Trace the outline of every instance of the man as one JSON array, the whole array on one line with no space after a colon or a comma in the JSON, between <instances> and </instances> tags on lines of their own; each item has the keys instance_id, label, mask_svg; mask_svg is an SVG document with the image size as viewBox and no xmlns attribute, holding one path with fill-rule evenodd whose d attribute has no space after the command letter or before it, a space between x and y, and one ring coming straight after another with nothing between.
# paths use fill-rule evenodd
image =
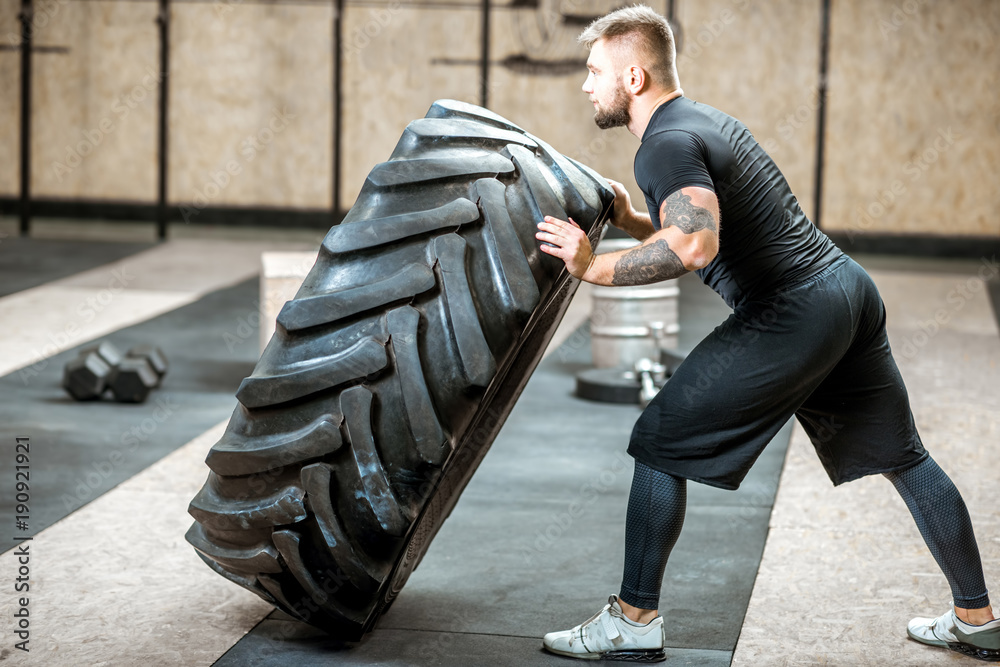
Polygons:
<instances>
[{"instance_id":1,"label":"man","mask_svg":"<svg viewBox=\"0 0 1000 667\"><path fill-rule=\"evenodd\" d=\"M687 479L736 490L765 445L793 414L802 423L834 485L877 473L885 475L903 496L924 538L951 585L955 607L936 619L913 619L907 634L919 642L959 650L986 659L1000 659L1000 620L994 620L968 511L953 483L925 451L915 427L904 386L888 346L883 302L868 275L809 222L777 167L743 124L722 112L684 97L676 74L673 37L666 20L646 6L618 10L592 23L579 38L590 51L585 91L595 106L595 122L602 128L624 126L642 141L633 166L650 214L636 212L621 184L610 182L616 193L613 223L641 242L641 246L596 256L576 223L548 217L537 225L542 250L563 260L572 276L599 285L636 285L671 279L693 270L735 310L731 316L700 343L641 415L634 428L628 448L636 463L627 509L623 584L603 609L577 627L544 635L543 646L553 652L577 658L652 661L663 660L663 621L657 611L664 567L684 521ZM699 371L721 359L728 364L727 374L707 388L698 383Z\"/></svg>"}]
</instances>

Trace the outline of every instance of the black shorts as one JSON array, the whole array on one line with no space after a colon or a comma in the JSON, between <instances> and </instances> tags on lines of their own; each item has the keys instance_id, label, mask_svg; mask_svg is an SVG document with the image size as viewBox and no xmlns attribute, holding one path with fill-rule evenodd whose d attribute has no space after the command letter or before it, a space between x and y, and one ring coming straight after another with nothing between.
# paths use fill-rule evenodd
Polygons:
<instances>
[{"instance_id":1,"label":"black shorts","mask_svg":"<svg viewBox=\"0 0 1000 667\"><path fill-rule=\"evenodd\" d=\"M816 275L766 299L744 303L693 350L638 419L627 450L634 458L659 471L726 489L737 489L764 447L794 414L811 440L832 482L836 485L871 474L882 473L914 465L927 455L917 432L903 381L892 357L885 328L885 307L873 282L857 263L845 256Z\"/></svg>"}]
</instances>

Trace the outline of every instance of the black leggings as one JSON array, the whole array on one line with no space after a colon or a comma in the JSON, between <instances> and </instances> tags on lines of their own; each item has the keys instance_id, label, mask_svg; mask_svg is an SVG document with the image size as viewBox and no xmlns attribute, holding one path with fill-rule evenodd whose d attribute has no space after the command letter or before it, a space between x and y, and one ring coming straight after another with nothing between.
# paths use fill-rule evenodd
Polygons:
<instances>
[{"instance_id":1,"label":"black leggings","mask_svg":"<svg viewBox=\"0 0 1000 667\"><path fill-rule=\"evenodd\" d=\"M989 597L984 579L980 556L968 510L959 492L951 480L932 458L928 457L918 464L898 472L886 473L885 477L891 481L906 503L931 553L949 582L956 608L976 609L989 606Z\"/></svg>"},{"instance_id":2,"label":"black leggings","mask_svg":"<svg viewBox=\"0 0 1000 667\"><path fill-rule=\"evenodd\" d=\"M989 600L984 580L979 552L966 506L955 486L941 468L929 456L918 464L904 470L885 474L906 502L928 547L947 578L957 607L971 609L989 606ZM628 503L626 522L624 575L619 597L628 604L644 609L657 609L666 562L683 526L686 503L686 480L651 469L637 460Z\"/></svg>"},{"instance_id":3,"label":"black leggings","mask_svg":"<svg viewBox=\"0 0 1000 667\"><path fill-rule=\"evenodd\" d=\"M687 496L685 479L657 471L636 460L634 474L628 502L625 535L625 560L623 581L619 597L628 604L644 609L657 609L662 580L667 560L683 526Z\"/></svg>"}]
</instances>

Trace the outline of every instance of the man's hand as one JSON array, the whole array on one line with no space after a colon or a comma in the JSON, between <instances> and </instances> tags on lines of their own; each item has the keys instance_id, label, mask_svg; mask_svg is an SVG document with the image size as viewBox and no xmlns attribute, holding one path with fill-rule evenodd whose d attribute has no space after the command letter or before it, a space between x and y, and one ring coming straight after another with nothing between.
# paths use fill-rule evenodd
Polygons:
<instances>
[{"instance_id":1,"label":"man's hand","mask_svg":"<svg viewBox=\"0 0 1000 667\"><path fill-rule=\"evenodd\" d=\"M607 181L616 195L613 204L613 218L611 222L615 227L622 228L627 227L636 213L632 205L629 193L621 183L608 179Z\"/></svg>"},{"instance_id":2,"label":"man's hand","mask_svg":"<svg viewBox=\"0 0 1000 667\"><path fill-rule=\"evenodd\" d=\"M633 208L629 193L621 183L608 179L607 181L615 193L615 199L613 205L613 217L610 221L612 225L622 230L639 241L643 241L653 233L654 229L648 214L640 213Z\"/></svg>"},{"instance_id":3,"label":"man's hand","mask_svg":"<svg viewBox=\"0 0 1000 667\"><path fill-rule=\"evenodd\" d=\"M538 230L535 237L544 243L540 246L542 251L563 260L569 273L579 279L583 279L594 260L595 256L588 238L581 228L570 217L569 221L563 221L551 216L545 216L544 221L538 223Z\"/></svg>"}]
</instances>

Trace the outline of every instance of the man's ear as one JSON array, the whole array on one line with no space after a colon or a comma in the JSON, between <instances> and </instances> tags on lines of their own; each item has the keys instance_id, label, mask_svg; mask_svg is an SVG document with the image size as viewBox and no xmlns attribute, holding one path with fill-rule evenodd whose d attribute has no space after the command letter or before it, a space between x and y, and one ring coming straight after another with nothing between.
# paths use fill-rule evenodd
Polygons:
<instances>
[{"instance_id":1,"label":"man's ear","mask_svg":"<svg viewBox=\"0 0 1000 667\"><path fill-rule=\"evenodd\" d=\"M639 94L646 86L646 73L639 65L631 65L628 70L625 78L626 86L632 94Z\"/></svg>"}]
</instances>

